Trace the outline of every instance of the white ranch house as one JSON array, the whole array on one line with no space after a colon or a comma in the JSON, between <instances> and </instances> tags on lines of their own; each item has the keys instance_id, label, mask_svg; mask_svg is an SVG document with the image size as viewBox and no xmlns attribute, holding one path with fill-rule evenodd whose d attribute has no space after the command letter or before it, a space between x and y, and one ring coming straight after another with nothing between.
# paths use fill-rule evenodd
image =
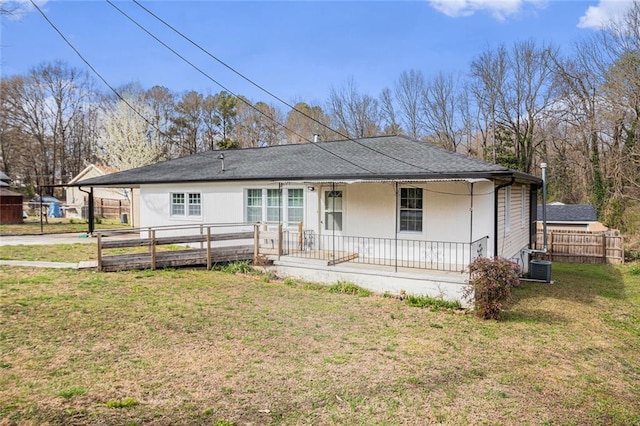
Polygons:
<instances>
[{"instance_id":1,"label":"white ranch house","mask_svg":"<svg viewBox=\"0 0 640 426\"><path fill-rule=\"evenodd\" d=\"M469 278L467 265L477 256L498 256L514 260L526 269L528 262L527 250L535 239L537 189L542 184L539 178L458 154L401 136L387 136L363 139L207 152L82 181L75 184L87 188L112 187L139 188L140 228L173 225L234 224L239 228L260 222L260 229L282 229L281 249L273 259L273 268L279 275L323 282L347 280L378 291L414 293L459 300ZM264 248L278 243L266 237L259 242Z\"/></svg>"}]
</instances>

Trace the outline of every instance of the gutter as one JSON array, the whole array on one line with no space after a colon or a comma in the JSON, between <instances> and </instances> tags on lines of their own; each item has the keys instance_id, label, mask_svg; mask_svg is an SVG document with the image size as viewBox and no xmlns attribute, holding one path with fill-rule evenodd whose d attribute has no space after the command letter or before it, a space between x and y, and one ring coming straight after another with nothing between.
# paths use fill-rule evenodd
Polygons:
<instances>
[{"instance_id":1,"label":"gutter","mask_svg":"<svg viewBox=\"0 0 640 426\"><path fill-rule=\"evenodd\" d=\"M494 257L498 257L498 194L500 189L511 186L515 183L516 178L512 174L510 181L506 183L499 185L495 188L494 197Z\"/></svg>"}]
</instances>

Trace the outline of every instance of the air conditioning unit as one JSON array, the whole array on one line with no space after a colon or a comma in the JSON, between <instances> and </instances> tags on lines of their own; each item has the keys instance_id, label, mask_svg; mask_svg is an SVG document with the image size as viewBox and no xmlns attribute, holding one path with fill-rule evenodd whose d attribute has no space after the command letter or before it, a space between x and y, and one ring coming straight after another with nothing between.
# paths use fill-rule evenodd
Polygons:
<instances>
[{"instance_id":1,"label":"air conditioning unit","mask_svg":"<svg viewBox=\"0 0 640 426\"><path fill-rule=\"evenodd\" d=\"M543 281L548 283L551 282L551 262L544 260L531 260L530 263L529 274L531 279Z\"/></svg>"}]
</instances>

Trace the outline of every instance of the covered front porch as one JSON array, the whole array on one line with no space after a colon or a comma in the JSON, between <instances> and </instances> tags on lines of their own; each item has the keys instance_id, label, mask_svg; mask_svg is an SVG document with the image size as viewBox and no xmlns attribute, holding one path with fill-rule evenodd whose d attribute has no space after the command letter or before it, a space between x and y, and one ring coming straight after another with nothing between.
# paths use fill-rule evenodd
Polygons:
<instances>
[{"instance_id":1,"label":"covered front porch","mask_svg":"<svg viewBox=\"0 0 640 426\"><path fill-rule=\"evenodd\" d=\"M269 259L272 266L268 268L281 277L290 277L316 282L348 281L377 292L418 294L462 301L462 296L469 279L468 265L477 258L487 256L488 237L483 237L471 243L397 239L373 237L358 237L339 235L319 235L302 229L301 223L296 231L284 229L282 224L256 224L256 256Z\"/></svg>"}]
</instances>

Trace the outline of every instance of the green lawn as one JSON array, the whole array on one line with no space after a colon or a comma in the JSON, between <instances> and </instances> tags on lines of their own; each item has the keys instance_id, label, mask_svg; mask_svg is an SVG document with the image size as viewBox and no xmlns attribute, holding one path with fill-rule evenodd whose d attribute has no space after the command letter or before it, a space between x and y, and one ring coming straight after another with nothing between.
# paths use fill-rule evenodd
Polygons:
<instances>
[{"instance_id":1,"label":"green lawn","mask_svg":"<svg viewBox=\"0 0 640 426\"><path fill-rule=\"evenodd\" d=\"M363 424L588 424L640 424L640 278L629 267L553 264L553 285L527 283L516 290L516 300L499 322L478 320L475 316L411 307L394 298L378 296L362 297L331 293L322 286L287 281L283 283L203 270L176 270L108 273L0 268L0 424L73 424L77 425L148 424Z\"/></svg>"},{"instance_id":2,"label":"green lawn","mask_svg":"<svg viewBox=\"0 0 640 426\"><path fill-rule=\"evenodd\" d=\"M42 223L37 219L31 218L26 220L21 224L0 224L0 236L5 235L31 235L61 233L79 233L88 231L88 224L85 220L79 219L57 218L48 218L48 221ZM100 222L95 224L95 230L121 228L126 228L130 225L122 224L117 219L102 219Z\"/></svg>"}]
</instances>

